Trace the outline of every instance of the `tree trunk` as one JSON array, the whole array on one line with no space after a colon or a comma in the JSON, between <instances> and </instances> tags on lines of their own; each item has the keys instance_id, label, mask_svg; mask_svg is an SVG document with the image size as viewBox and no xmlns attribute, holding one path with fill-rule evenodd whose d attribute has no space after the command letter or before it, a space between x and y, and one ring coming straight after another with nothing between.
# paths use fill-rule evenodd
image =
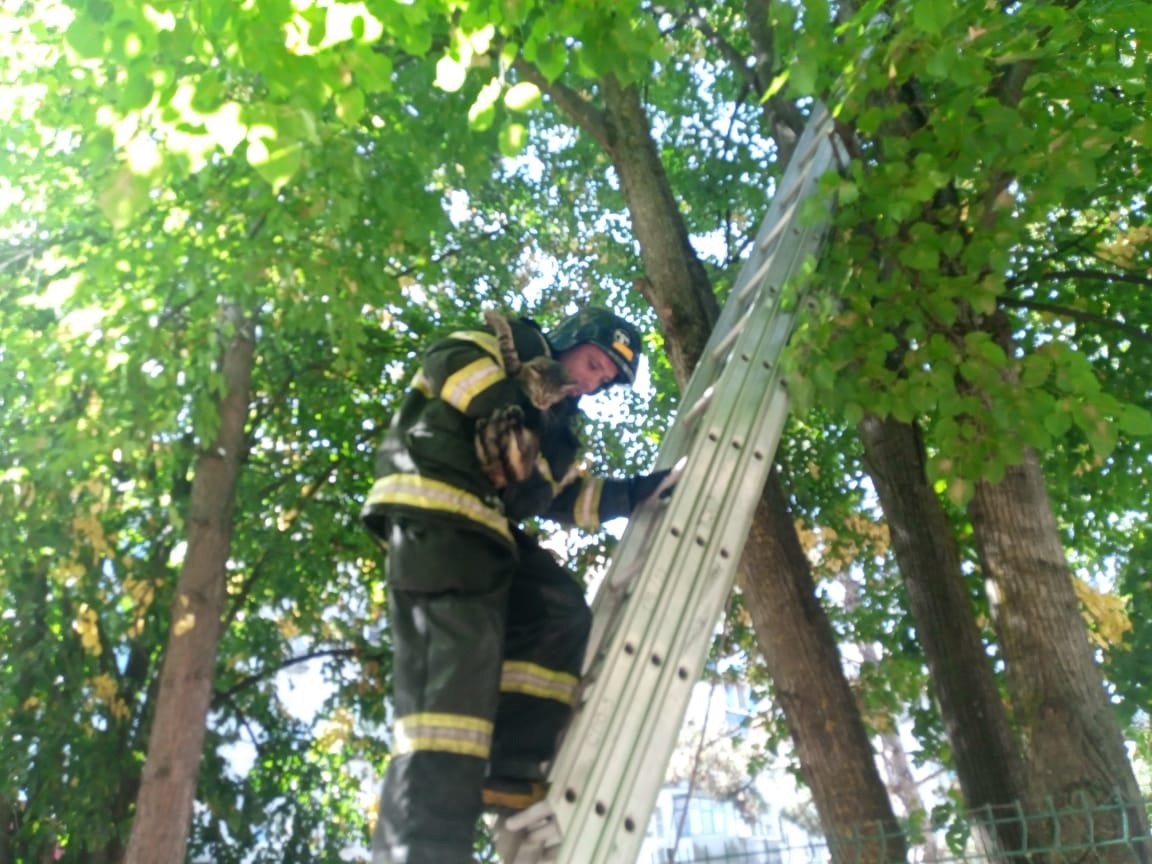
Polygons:
<instances>
[{"instance_id":1,"label":"tree trunk","mask_svg":"<svg viewBox=\"0 0 1152 864\"><path fill-rule=\"evenodd\" d=\"M160 680L157 702L125 863L148 864L184 861L205 733L225 597L226 565L230 552L234 495L244 441L254 349L250 325L233 307L226 318L236 329L221 359L226 390L219 406L220 428L214 441L198 458L189 506L187 548L172 609L172 623Z\"/></svg>"},{"instance_id":2,"label":"tree trunk","mask_svg":"<svg viewBox=\"0 0 1152 864\"><path fill-rule=\"evenodd\" d=\"M774 473L758 506L742 559L740 581L767 665L836 860L873 862L903 859L904 843L854 698L842 668L833 630L815 593L815 585L784 497ZM682 389L686 386L720 312L703 266L691 246L635 88L621 88L610 80L604 87L610 152L624 192L647 275L645 295L661 319L673 369Z\"/></svg>"},{"instance_id":3,"label":"tree trunk","mask_svg":"<svg viewBox=\"0 0 1152 864\"><path fill-rule=\"evenodd\" d=\"M1054 808L1074 810L1081 817L1061 819L1058 836L1065 844L1146 836L1148 829L1140 792L1127 757L1119 724L1112 710L1087 635L1042 475L1035 455L1029 450L1021 464L1008 468L1000 484L978 483L969 508L981 563L991 591L993 617L1004 658L1015 717L1026 739L1027 777L1036 800L1049 800ZM1149 860L1141 846L1117 845L1108 848L1107 861L1128 861L1138 851L1140 860ZM1105 805L1086 819L1086 807Z\"/></svg>"},{"instance_id":4,"label":"tree trunk","mask_svg":"<svg viewBox=\"0 0 1152 864\"><path fill-rule=\"evenodd\" d=\"M622 88L609 77L603 83L609 150L627 202L633 230L645 268L645 278L638 286L660 319L671 364L681 388L685 386L702 353L719 314L719 306L707 274L689 240L687 229L670 186L636 87Z\"/></svg>"},{"instance_id":5,"label":"tree trunk","mask_svg":"<svg viewBox=\"0 0 1152 864\"><path fill-rule=\"evenodd\" d=\"M739 579L778 702L785 715L805 779L810 788L834 861L875 862L904 860L904 840L897 823L854 696L842 668L834 632L814 589L814 581L775 471L760 500L742 560Z\"/></svg>"},{"instance_id":6,"label":"tree trunk","mask_svg":"<svg viewBox=\"0 0 1152 864\"><path fill-rule=\"evenodd\" d=\"M988 808L999 810L1027 799L1022 759L974 616L952 527L926 475L923 443L916 426L868 414L859 425L866 463L888 523L892 544L953 754L953 761L967 805L973 812ZM1011 822L996 823L1000 844L1004 850L1020 849L1020 826Z\"/></svg>"}]
</instances>

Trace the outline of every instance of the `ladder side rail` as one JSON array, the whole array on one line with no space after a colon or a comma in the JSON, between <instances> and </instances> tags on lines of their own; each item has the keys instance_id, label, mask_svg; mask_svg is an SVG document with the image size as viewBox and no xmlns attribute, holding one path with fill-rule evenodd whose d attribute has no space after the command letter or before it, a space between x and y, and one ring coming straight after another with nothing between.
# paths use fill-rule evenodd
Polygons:
<instances>
[{"instance_id":1,"label":"ladder side rail","mask_svg":"<svg viewBox=\"0 0 1152 864\"><path fill-rule=\"evenodd\" d=\"M746 352L753 376L742 384L735 403L745 406L747 417L721 431L714 426L707 445L713 459L691 458L697 472L688 472L687 483L693 482L693 473L702 473L718 487L711 495L689 500L687 516L669 512L670 532L680 540L675 546L659 548L649 560L644 590L630 599L626 621L616 633L609 649L617 660L601 679L592 683L583 744L577 751L584 757L587 782L559 784L564 773L560 765L553 773L554 789L563 784L565 796L592 788L614 788L629 769L629 757L646 721L642 706L661 706L668 683L650 679L659 677L666 659L678 652L677 642L694 640L705 648L716 618L708 611L701 622L695 610L701 583L717 581L714 575L699 576L710 568L708 560L716 535L740 521L729 512L734 505L729 489L736 488L740 479L755 476L747 462L766 456L748 436L762 410L752 399L772 390L771 382L778 377L778 367L760 360L761 351ZM730 573L736 572L738 548L725 541L719 553ZM790 329L787 322L771 329L772 353L778 353ZM761 485L767 470L767 463L759 470ZM686 625L690 628L687 636L676 632ZM760 495L758 487L748 500L753 501ZM676 673L690 676L690 666ZM752 509L745 504L738 509L746 513ZM725 584L721 593L725 596L729 585Z\"/></svg>"},{"instance_id":2,"label":"ladder side rail","mask_svg":"<svg viewBox=\"0 0 1152 864\"><path fill-rule=\"evenodd\" d=\"M592 603L592 627L583 666L581 689L578 696L581 700L586 696L587 687L596 676L596 670L602 663L604 647L610 634L619 622L620 610L633 590L643 563L650 551L659 541L664 531L659 515L664 503L660 501L644 502L633 516L611 564L602 578Z\"/></svg>"},{"instance_id":3,"label":"ladder side rail","mask_svg":"<svg viewBox=\"0 0 1152 864\"><path fill-rule=\"evenodd\" d=\"M630 523L609 572L602 582L593 604L594 620L587 663L589 667L598 657L605 632L609 629L615 614L607 607L618 606L628 592L620 590L619 583L628 581L628 573L638 567L661 532L651 524L658 517L639 511ZM760 293L772 295L774 308L782 299L776 294L784 277L795 270L809 254L815 253L820 238L809 244L802 238L788 249L792 254L786 257L786 266L781 267L781 258L777 255L773 271L763 273L765 283ZM692 446L701 424L694 421L691 429L683 431L677 440L662 447L659 462L676 464ZM821 150L817 146L813 151L813 161L821 173L829 166L831 154L826 146L820 160L814 157ZM745 327L757 307L745 311L740 319L738 335ZM807 192L819 179L819 174L808 175ZM694 412L700 406L686 403L686 410L682 414ZM680 477L681 488L689 488L689 478ZM806 233L792 225L792 234ZM710 388L714 390L716 382L708 382ZM816 144L826 144L827 139L822 139ZM711 402L715 397L714 392L707 401ZM678 418L675 428L681 425ZM663 455L670 451L670 458ZM637 540L637 533L644 539ZM721 340L728 338L729 332ZM777 278L773 285L774 274Z\"/></svg>"},{"instance_id":4,"label":"ladder side rail","mask_svg":"<svg viewBox=\"0 0 1152 864\"><path fill-rule=\"evenodd\" d=\"M691 497L675 494L654 517L655 533L665 541L656 544L657 554L645 549L638 573L628 587L628 603L622 614L634 634L622 643L618 635L620 623L611 630L613 644L606 649L598 644L599 661L608 653L615 657L626 656L642 635L635 633L637 618L646 626L657 626L666 614L662 606L682 592L677 583L690 583L694 577L692 567L703 526L715 523L716 505L705 495ZM680 482L683 489L704 489L731 474L718 460L727 457L730 419L736 413L735 406L747 404L740 397L741 381L731 373L718 383L720 393L700 423L701 435L694 438ZM591 762L592 752L599 749L601 731L617 706L603 692L606 688L612 693L631 693L627 680L619 680L625 671L608 668L592 671L585 695L591 704L594 697L600 701L588 710L583 704L581 714L595 713L595 717L581 721L578 714L565 738L566 750L570 741L584 736L593 739L571 749ZM761 309L759 317L769 319L778 313L780 303L778 297L772 307ZM552 773L553 780L568 771L568 764L559 757ZM745 341L763 339L764 327L749 328ZM620 560L611 566L601 590L612 583ZM736 347L748 358L756 353L755 347ZM660 574L658 578L644 578L642 574L655 568ZM683 525L694 525L692 532L685 531Z\"/></svg>"},{"instance_id":5,"label":"ladder side rail","mask_svg":"<svg viewBox=\"0 0 1152 864\"><path fill-rule=\"evenodd\" d=\"M662 508L655 512L640 512L635 515L593 601L593 630L589 640L589 651L586 660L586 674L602 658L605 638L618 624L620 606L631 595L638 580L637 571L643 567L652 547L669 534ZM690 456L698 447L698 436L708 429L708 434L719 434L710 424L716 415L715 401L728 397L723 388L718 394L714 388L725 386L732 389L730 372L724 386L720 380L713 384L700 416L693 420L692 427L677 443L683 449L676 453L676 464L691 464L699 460ZM696 482L709 476L702 468L693 472L681 468L678 479L678 488L697 488ZM742 319L738 339L750 321L756 320L757 307L752 307ZM720 407L722 414L732 409ZM779 308L778 297L772 307Z\"/></svg>"}]
</instances>

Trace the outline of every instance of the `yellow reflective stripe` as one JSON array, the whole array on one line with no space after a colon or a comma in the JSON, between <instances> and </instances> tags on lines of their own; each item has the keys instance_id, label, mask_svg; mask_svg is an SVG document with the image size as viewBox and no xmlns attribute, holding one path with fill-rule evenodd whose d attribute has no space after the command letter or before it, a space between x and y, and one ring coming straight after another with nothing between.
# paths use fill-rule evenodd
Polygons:
<instances>
[{"instance_id":1,"label":"yellow reflective stripe","mask_svg":"<svg viewBox=\"0 0 1152 864\"><path fill-rule=\"evenodd\" d=\"M603 478L587 477L573 505L573 519L578 528L594 529L599 527L601 523L599 511L602 490L605 482Z\"/></svg>"},{"instance_id":2,"label":"yellow reflective stripe","mask_svg":"<svg viewBox=\"0 0 1152 864\"><path fill-rule=\"evenodd\" d=\"M422 751L439 751L488 758L490 752L493 723L473 716L444 713L418 713L398 718L395 723L393 733L393 755L401 755Z\"/></svg>"},{"instance_id":3,"label":"yellow reflective stripe","mask_svg":"<svg viewBox=\"0 0 1152 864\"><path fill-rule=\"evenodd\" d=\"M448 338L471 342L481 348L497 360L503 369L503 356L500 350L498 340L494 335L479 331L456 331L450 334Z\"/></svg>"},{"instance_id":4,"label":"yellow reflective stripe","mask_svg":"<svg viewBox=\"0 0 1152 864\"><path fill-rule=\"evenodd\" d=\"M616 341L611 344L615 350L626 358L630 363L634 356L634 351L628 346L618 341Z\"/></svg>"},{"instance_id":5,"label":"yellow reflective stripe","mask_svg":"<svg viewBox=\"0 0 1152 864\"><path fill-rule=\"evenodd\" d=\"M548 669L542 666L525 661L505 661L502 665L502 674L500 688L502 692L512 692L556 700L568 705L573 703L579 679L571 674Z\"/></svg>"},{"instance_id":6,"label":"yellow reflective stripe","mask_svg":"<svg viewBox=\"0 0 1152 864\"><path fill-rule=\"evenodd\" d=\"M474 361L446 378L440 394L441 399L462 412L466 412L472 401L482 392L502 380L506 380L506 376L501 365L486 356Z\"/></svg>"},{"instance_id":7,"label":"yellow reflective stripe","mask_svg":"<svg viewBox=\"0 0 1152 864\"><path fill-rule=\"evenodd\" d=\"M463 516L499 534L511 543L512 537L507 518L498 510L485 504L478 496L444 482L413 474L393 474L378 479L370 491L366 501L368 505L383 504L407 506L450 513Z\"/></svg>"},{"instance_id":8,"label":"yellow reflective stripe","mask_svg":"<svg viewBox=\"0 0 1152 864\"><path fill-rule=\"evenodd\" d=\"M421 369L414 376L410 384L410 388L420 393L430 399L434 396L430 382Z\"/></svg>"}]
</instances>

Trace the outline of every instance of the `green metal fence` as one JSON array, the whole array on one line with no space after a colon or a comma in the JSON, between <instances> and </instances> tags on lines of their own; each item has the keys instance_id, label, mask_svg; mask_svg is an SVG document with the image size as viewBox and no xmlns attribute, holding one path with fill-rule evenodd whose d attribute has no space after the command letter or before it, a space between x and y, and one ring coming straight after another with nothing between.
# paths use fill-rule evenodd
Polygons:
<instances>
[{"instance_id":1,"label":"green metal fence","mask_svg":"<svg viewBox=\"0 0 1152 864\"><path fill-rule=\"evenodd\" d=\"M989 808L964 813L948 806L908 821L901 833L887 833L864 827L843 838L812 838L803 844L764 837L747 839L742 844L723 839L683 837L675 850L665 849L642 857L638 864L851 864L1071 864L1152 864L1152 836L1149 832L1149 802L1093 801L1082 795L1072 801L1029 810L1021 806Z\"/></svg>"}]
</instances>

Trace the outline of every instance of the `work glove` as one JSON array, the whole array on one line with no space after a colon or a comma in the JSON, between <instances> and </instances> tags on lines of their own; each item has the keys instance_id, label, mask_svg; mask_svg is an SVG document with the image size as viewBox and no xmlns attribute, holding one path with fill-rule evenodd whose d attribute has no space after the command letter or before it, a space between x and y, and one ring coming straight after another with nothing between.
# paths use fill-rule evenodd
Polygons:
<instances>
[{"instance_id":1,"label":"work glove","mask_svg":"<svg viewBox=\"0 0 1152 864\"><path fill-rule=\"evenodd\" d=\"M661 469L650 474L634 476L628 480L628 494L630 506L633 510L656 493L660 486L670 473L671 469ZM666 488L660 491L660 499L668 498L675 486L674 482Z\"/></svg>"},{"instance_id":2,"label":"work glove","mask_svg":"<svg viewBox=\"0 0 1152 864\"><path fill-rule=\"evenodd\" d=\"M539 435L525 426L525 413L518 404L496 409L489 417L476 421L475 448L477 457L482 469L497 490L523 481L533 474L540 447Z\"/></svg>"}]
</instances>

